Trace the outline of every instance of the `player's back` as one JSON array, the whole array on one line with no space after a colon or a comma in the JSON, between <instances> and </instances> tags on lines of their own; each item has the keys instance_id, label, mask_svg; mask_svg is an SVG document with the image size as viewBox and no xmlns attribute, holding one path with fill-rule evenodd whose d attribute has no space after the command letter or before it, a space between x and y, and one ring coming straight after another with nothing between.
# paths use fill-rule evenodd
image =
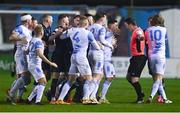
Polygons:
<instances>
[{"instance_id":1,"label":"player's back","mask_svg":"<svg viewBox=\"0 0 180 113\"><path fill-rule=\"evenodd\" d=\"M91 25L88 29L93 33L95 40L100 42L100 36L104 36L105 38L106 33L106 31L105 27L99 24L95 23L96 24ZM95 50L92 45L91 47L90 45L90 50Z\"/></svg>"},{"instance_id":2,"label":"player's back","mask_svg":"<svg viewBox=\"0 0 180 113\"><path fill-rule=\"evenodd\" d=\"M29 53L29 64L32 64L30 65L35 64L41 64L42 60L37 54L37 49L41 48L41 50L42 48L44 52L44 45L41 39L39 38L32 38L32 40L30 42L29 49L28 47Z\"/></svg>"},{"instance_id":3,"label":"player's back","mask_svg":"<svg viewBox=\"0 0 180 113\"><path fill-rule=\"evenodd\" d=\"M89 31L84 28L78 28L74 29L70 36L72 42L73 48L73 54L80 53L82 55L86 55L87 50L89 41L88 36L90 32L91 31Z\"/></svg>"},{"instance_id":4,"label":"player's back","mask_svg":"<svg viewBox=\"0 0 180 113\"><path fill-rule=\"evenodd\" d=\"M148 45L149 51L148 49L149 54L148 52L149 56L152 56L150 57L154 56L165 57L165 41L167 38L167 31L165 27L157 26L151 26L153 27L149 27L146 32L147 33L145 33L148 41Z\"/></svg>"}]
</instances>

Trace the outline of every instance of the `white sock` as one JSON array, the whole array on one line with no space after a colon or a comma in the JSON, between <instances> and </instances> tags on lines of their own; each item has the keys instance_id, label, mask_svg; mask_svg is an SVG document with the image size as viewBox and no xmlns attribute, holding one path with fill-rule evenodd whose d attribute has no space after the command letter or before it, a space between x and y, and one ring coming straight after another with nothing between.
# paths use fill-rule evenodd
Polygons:
<instances>
[{"instance_id":1,"label":"white sock","mask_svg":"<svg viewBox=\"0 0 180 113\"><path fill-rule=\"evenodd\" d=\"M159 88L160 84L160 80L155 80L152 87L151 96L153 98L157 92Z\"/></svg>"},{"instance_id":2,"label":"white sock","mask_svg":"<svg viewBox=\"0 0 180 113\"><path fill-rule=\"evenodd\" d=\"M90 86L92 81L86 80L83 87L83 94L84 92L83 98L85 99L89 99L90 94L92 89Z\"/></svg>"},{"instance_id":3,"label":"white sock","mask_svg":"<svg viewBox=\"0 0 180 113\"><path fill-rule=\"evenodd\" d=\"M39 84L38 86L37 84L37 91L36 102L34 103L40 102L42 98L43 92L45 88L45 85L43 85Z\"/></svg>"},{"instance_id":4,"label":"white sock","mask_svg":"<svg viewBox=\"0 0 180 113\"><path fill-rule=\"evenodd\" d=\"M162 96L164 100L167 100L166 93L165 93L162 81L161 79L160 85L158 91L159 89L160 93Z\"/></svg>"},{"instance_id":5,"label":"white sock","mask_svg":"<svg viewBox=\"0 0 180 113\"><path fill-rule=\"evenodd\" d=\"M70 82L68 80L64 85L60 94L58 100L64 100L64 98L67 94L70 88Z\"/></svg>"},{"instance_id":6,"label":"white sock","mask_svg":"<svg viewBox=\"0 0 180 113\"><path fill-rule=\"evenodd\" d=\"M18 78L13 86L10 91L10 95L11 97L15 96L15 94L19 88L25 86L25 82L23 78L24 77L19 77L21 78Z\"/></svg>"},{"instance_id":7,"label":"white sock","mask_svg":"<svg viewBox=\"0 0 180 113\"><path fill-rule=\"evenodd\" d=\"M93 98L96 98L96 96L99 86L100 81L96 80L93 80L95 84L95 88L90 96L91 100Z\"/></svg>"},{"instance_id":8,"label":"white sock","mask_svg":"<svg viewBox=\"0 0 180 113\"><path fill-rule=\"evenodd\" d=\"M37 94L37 90L38 86L37 88L38 85L34 87L31 93L28 98L29 101L33 101L32 100Z\"/></svg>"},{"instance_id":9,"label":"white sock","mask_svg":"<svg viewBox=\"0 0 180 113\"><path fill-rule=\"evenodd\" d=\"M109 86L110 88L111 82L107 80L105 80L103 84L103 86L101 94L101 99L106 99L106 96Z\"/></svg>"}]
</instances>

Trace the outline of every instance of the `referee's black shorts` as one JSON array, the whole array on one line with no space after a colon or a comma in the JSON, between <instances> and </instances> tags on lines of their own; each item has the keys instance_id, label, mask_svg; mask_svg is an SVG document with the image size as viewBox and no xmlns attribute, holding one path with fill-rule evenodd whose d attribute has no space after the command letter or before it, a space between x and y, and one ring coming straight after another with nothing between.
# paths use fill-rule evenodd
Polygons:
<instances>
[{"instance_id":1,"label":"referee's black shorts","mask_svg":"<svg viewBox=\"0 0 180 113\"><path fill-rule=\"evenodd\" d=\"M54 68L53 66L51 72L59 72L57 73L63 72L68 73L69 71L70 66L71 62L70 64L71 53L59 53L61 54L57 53L59 54L54 53L52 56L52 62L55 62L58 66L58 68Z\"/></svg>"},{"instance_id":2,"label":"referee's black shorts","mask_svg":"<svg viewBox=\"0 0 180 113\"><path fill-rule=\"evenodd\" d=\"M146 63L147 57L145 55L142 55L138 56L132 56L130 60L130 64L128 70L128 74L131 76L136 77L140 77L141 75L141 73Z\"/></svg>"}]
</instances>

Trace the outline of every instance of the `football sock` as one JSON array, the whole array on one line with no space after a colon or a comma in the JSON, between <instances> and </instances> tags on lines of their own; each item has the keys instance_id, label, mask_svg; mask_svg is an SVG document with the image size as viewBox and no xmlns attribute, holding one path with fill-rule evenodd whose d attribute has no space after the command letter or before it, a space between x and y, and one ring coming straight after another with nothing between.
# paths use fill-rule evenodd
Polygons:
<instances>
[{"instance_id":1,"label":"football sock","mask_svg":"<svg viewBox=\"0 0 180 113\"><path fill-rule=\"evenodd\" d=\"M152 87L151 96L153 98L157 92L159 88L160 84L160 80L155 80Z\"/></svg>"},{"instance_id":2,"label":"football sock","mask_svg":"<svg viewBox=\"0 0 180 113\"><path fill-rule=\"evenodd\" d=\"M101 98L104 99L106 98L106 96L109 86L110 88L111 82L107 80L105 80L103 84L101 95Z\"/></svg>"},{"instance_id":3,"label":"football sock","mask_svg":"<svg viewBox=\"0 0 180 113\"><path fill-rule=\"evenodd\" d=\"M40 102L42 98L43 92L45 88L45 85L40 84L38 85L37 86L37 91L36 102L34 103Z\"/></svg>"},{"instance_id":4,"label":"football sock","mask_svg":"<svg viewBox=\"0 0 180 113\"><path fill-rule=\"evenodd\" d=\"M71 86L70 85L70 81L67 81L62 88L62 90L59 96L58 100L64 100L64 98L68 92Z\"/></svg>"}]
</instances>

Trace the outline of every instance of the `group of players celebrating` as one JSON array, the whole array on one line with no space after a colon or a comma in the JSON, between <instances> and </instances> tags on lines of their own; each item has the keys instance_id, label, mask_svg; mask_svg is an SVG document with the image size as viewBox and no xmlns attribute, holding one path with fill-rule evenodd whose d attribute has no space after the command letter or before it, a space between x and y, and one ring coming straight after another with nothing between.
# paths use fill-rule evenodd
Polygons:
<instances>
[{"instance_id":1,"label":"group of players celebrating","mask_svg":"<svg viewBox=\"0 0 180 113\"><path fill-rule=\"evenodd\" d=\"M82 104L93 104L110 103L106 98L107 92L115 75L114 67L111 60L112 54L117 42L115 35L120 33L116 19L107 19L106 15L102 13L99 13L94 16L88 14L84 15L77 15L71 18L72 22L70 23L70 17L63 14L59 15L56 29L52 33L51 26L54 18L49 14L43 15L41 24L38 24L37 20L33 18L30 14L22 14L20 19L22 24L15 28L9 38L16 46L16 51L14 55L16 66L17 79L12 84L10 89L7 93L7 100L15 105L18 102L22 102L22 98L24 90L24 87L30 83L32 75L34 79L34 85L31 93L28 97L26 102L31 104L33 103L38 105L41 104L41 100L44 93L43 93L48 80L52 79L50 88L45 94L48 99L50 104L71 104L72 100L72 90L76 88L75 94L73 98L73 102L82 102ZM159 15L154 15L150 21L151 25L144 34L142 29L136 25L135 21L130 18L125 19L125 26L133 32L131 40L131 49L132 57L130 60L130 64L127 75L127 79L135 89L138 97L136 103L143 103L144 94L138 81L147 59L147 57L152 76L154 81L151 95L146 102L151 103L153 98L158 90L159 90L163 103L172 103L172 101L168 100L165 93L162 82L162 77L164 74L165 66L165 49L166 29L164 26L164 19ZM54 50L51 56L52 62L49 59L50 54L49 52L51 44L52 46L53 44ZM100 83L104 75L105 77L101 91L98 91ZM148 46L148 55L145 56L144 47L145 49L145 42Z\"/></svg>"}]
</instances>

